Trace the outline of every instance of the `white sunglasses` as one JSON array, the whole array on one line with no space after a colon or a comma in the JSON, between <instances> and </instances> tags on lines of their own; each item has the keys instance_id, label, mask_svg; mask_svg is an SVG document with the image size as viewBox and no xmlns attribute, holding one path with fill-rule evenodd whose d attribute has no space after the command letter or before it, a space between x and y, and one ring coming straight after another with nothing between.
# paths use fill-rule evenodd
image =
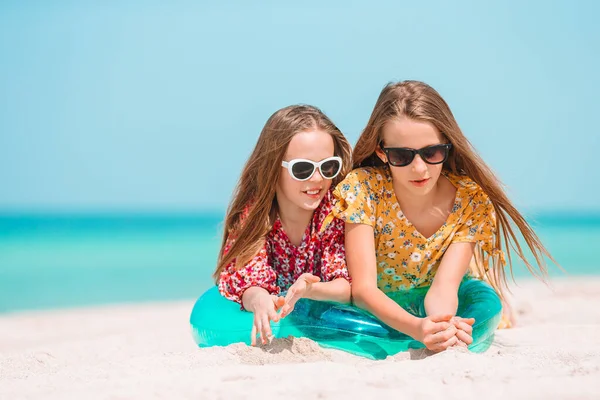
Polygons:
<instances>
[{"instance_id":1,"label":"white sunglasses","mask_svg":"<svg viewBox=\"0 0 600 400\"><path fill-rule=\"evenodd\" d=\"M282 167L285 167L293 178L298 181L305 181L310 179L314 174L317 168L318 168L322 177L326 179L332 179L336 177L341 170L342 164L342 157L334 156L321 160L320 163L305 159L294 159L287 162L282 160Z\"/></svg>"}]
</instances>

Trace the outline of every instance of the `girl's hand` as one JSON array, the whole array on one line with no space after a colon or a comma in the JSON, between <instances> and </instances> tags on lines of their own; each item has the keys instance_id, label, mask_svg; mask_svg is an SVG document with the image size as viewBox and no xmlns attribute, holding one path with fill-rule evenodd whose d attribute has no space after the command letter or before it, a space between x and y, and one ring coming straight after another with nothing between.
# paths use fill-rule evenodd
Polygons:
<instances>
[{"instance_id":1,"label":"girl's hand","mask_svg":"<svg viewBox=\"0 0 600 400\"><path fill-rule=\"evenodd\" d=\"M458 330L452 321L453 317L450 313L446 315L441 315L429 316L422 318L419 326L418 337L415 338L424 344L427 349L437 352L445 350L449 347L456 345L459 341L456 334Z\"/></svg>"},{"instance_id":2,"label":"girl's hand","mask_svg":"<svg viewBox=\"0 0 600 400\"><path fill-rule=\"evenodd\" d=\"M279 321L280 317L276 312L284 305L284 297L273 295L267 293L257 296L254 300L252 309L253 308L254 319L251 334L251 345L255 347L257 335L259 333L262 344L264 344L272 338L272 334L270 322L272 321L276 322Z\"/></svg>"},{"instance_id":3,"label":"girl's hand","mask_svg":"<svg viewBox=\"0 0 600 400\"><path fill-rule=\"evenodd\" d=\"M459 340L459 341L468 346L473 342L472 333L473 329L472 326L476 320L473 318L464 318L456 316L451 319L452 324L457 328L456 336Z\"/></svg>"},{"instance_id":4,"label":"girl's hand","mask_svg":"<svg viewBox=\"0 0 600 400\"><path fill-rule=\"evenodd\" d=\"M303 273L289 289L285 297L285 303L283 306L281 314L281 319L288 315L292 312L297 301L302 298L306 296L310 290L312 284L320 281L320 278L309 273Z\"/></svg>"}]
</instances>

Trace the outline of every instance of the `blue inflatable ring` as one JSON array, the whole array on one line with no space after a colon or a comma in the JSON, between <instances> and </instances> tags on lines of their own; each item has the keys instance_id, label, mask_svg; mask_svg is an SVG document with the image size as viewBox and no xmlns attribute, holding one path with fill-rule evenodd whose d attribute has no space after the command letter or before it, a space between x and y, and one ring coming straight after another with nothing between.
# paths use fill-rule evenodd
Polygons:
<instances>
[{"instance_id":1,"label":"blue inflatable ring","mask_svg":"<svg viewBox=\"0 0 600 400\"><path fill-rule=\"evenodd\" d=\"M373 359L382 359L409 349L417 349L426 347L422 343L389 327L367 312L350 305L301 299L296 304L294 311L279 322L271 324L274 337L279 338L291 336L311 338L324 347L342 350L357 355ZM240 310L239 304L223 298L216 287L212 287L203 294L194 305L190 318L192 334L197 345L201 347L222 346L242 342L250 345L250 337L254 314ZM474 279L466 279L461 283L458 294L459 302L457 315L467 318L475 318L473 329L473 342L469 347L470 351L479 352L487 350L493 341L494 333L500 321L502 308L500 300L493 288L485 282ZM420 317L425 317L424 300L428 287L388 295L411 314Z\"/></svg>"}]
</instances>

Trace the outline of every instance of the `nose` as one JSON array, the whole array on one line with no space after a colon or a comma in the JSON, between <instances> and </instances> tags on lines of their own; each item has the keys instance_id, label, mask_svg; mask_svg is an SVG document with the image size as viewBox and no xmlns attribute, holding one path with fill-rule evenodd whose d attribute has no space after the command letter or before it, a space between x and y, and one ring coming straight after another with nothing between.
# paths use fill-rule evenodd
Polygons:
<instances>
[{"instance_id":1,"label":"nose","mask_svg":"<svg viewBox=\"0 0 600 400\"><path fill-rule=\"evenodd\" d=\"M314 182L319 182L324 180L324 179L321 174L319 168L316 168L314 173L312 177L309 180L309 181Z\"/></svg>"},{"instance_id":2,"label":"nose","mask_svg":"<svg viewBox=\"0 0 600 400\"><path fill-rule=\"evenodd\" d=\"M418 174L422 174L427 171L427 165L423 160L420 155L417 154L414 159L411 165L413 171Z\"/></svg>"}]
</instances>

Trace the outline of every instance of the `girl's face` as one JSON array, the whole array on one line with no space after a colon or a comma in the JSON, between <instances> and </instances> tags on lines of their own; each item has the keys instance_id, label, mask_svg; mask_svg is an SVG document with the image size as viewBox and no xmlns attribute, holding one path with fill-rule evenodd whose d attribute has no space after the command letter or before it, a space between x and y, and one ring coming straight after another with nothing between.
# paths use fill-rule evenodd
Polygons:
<instances>
[{"instance_id":1,"label":"girl's face","mask_svg":"<svg viewBox=\"0 0 600 400\"><path fill-rule=\"evenodd\" d=\"M405 118L391 120L385 124L382 130L383 141L381 147L392 148L398 147L418 150L431 146L445 143L443 136L434 125L428 122L413 120ZM443 163L433 165L425 162L420 154L416 154L410 163L405 166L390 166L391 173L395 184L404 192L416 196L424 196L431 192L436 185L443 167ZM434 147L431 153L428 149L426 155L431 156L431 160L438 161L443 154ZM378 156L384 163L388 163L388 155L379 147L376 151Z\"/></svg>"},{"instance_id":2,"label":"girl's face","mask_svg":"<svg viewBox=\"0 0 600 400\"><path fill-rule=\"evenodd\" d=\"M313 211L318 207L321 201L331 186L332 180L323 177L319 168L315 168L313 174L309 179L301 181L296 179L288 172L288 168L282 166L276 190L277 201L281 209L289 210L294 208L298 210ZM297 133L290 142L283 160L288 163L301 159L318 162L334 156L334 142L331 135L318 129ZM313 167L307 163L296 161L292 168L296 175L303 179L310 174ZM324 163L321 168L327 176L333 173L338 164L335 159Z\"/></svg>"}]
</instances>

